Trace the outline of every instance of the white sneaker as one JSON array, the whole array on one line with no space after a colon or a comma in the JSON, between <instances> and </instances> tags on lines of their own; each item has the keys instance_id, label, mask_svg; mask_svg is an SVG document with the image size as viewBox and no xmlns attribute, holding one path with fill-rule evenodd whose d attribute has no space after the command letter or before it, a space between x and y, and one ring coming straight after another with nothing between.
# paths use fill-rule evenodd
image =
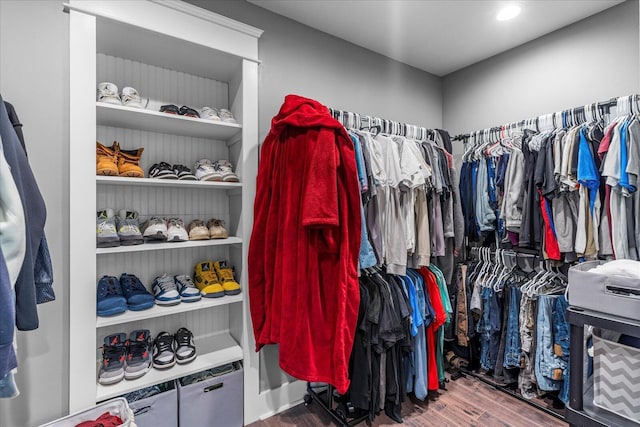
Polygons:
<instances>
[{"instance_id":1,"label":"white sneaker","mask_svg":"<svg viewBox=\"0 0 640 427\"><path fill-rule=\"evenodd\" d=\"M116 85L112 83L108 82L103 82L98 84L97 93L97 101L105 103L120 105L122 104L121 100L118 94L118 89Z\"/></svg>"},{"instance_id":2,"label":"white sneaker","mask_svg":"<svg viewBox=\"0 0 640 427\"><path fill-rule=\"evenodd\" d=\"M136 89L131 87L124 87L122 91L120 98L121 98L122 105L130 107L140 108L144 108L142 104L141 98Z\"/></svg>"},{"instance_id":3,"label":"white sneaker","mask_svg":"<svg viewBox=\"0 0 640 427\"><path fill-rule=\"evenodd\" d=\"M162 276L156 277L151 287L155 297L155 303L159 305L174 305L181 302L181 298L176 285L174 277L164 274Z\"/></svg>"},{"instance_id":4,"label":"white sneaker","mask_svg":"<svg viewBox=\"0 0 640 427\"><path fill-rule=\"evenodd\" d=\"M189 240L188 234L184 226L182 219L176 218L170 218L167 222L168 237L167 240L171 242L176 242L185 241Z\"/></svg>"},{"instance_id":5,"label":"white sneaker","mask_svg":"<svg viewBox=\"0 0 640 427\"><path fill-rule=\"evenodd\" d=\"M201 181L222 181L222 176L221 172L216 169L213 164L209 159L201 159L195 163L194 167L195 173L196 178Z\"/></svg>"},{"instance_id":6,"label":"white sneaker","mask_svg":"<svg viewBox=\"0 0 640 427\"><path fill-rule=\"evenodd\" d=\"M219 121L221 120L218 114L217 110L209 107L203 107L197 111L200 115L200 118L206 119L214 121Z\"/></svg>"},{"instance_id":7,"label":"white sneaker","mask_svg":"<svg viewBox=\"0 0 640 427\"><path fill-rule=\"evenodd\" d=\"M224 122L233 123L237 123L237 122L233 115L229 110L225 109L220 109L219 111L219 115L220 119Z\"/></svg>"},{"instance_id":8,"label":"white sneaker","mask_svg":"<svg viewBox=\"0 0 640 427\"><path fill-rule=\"evenodd\" d=\"M164 219L157 217L152 217L144 223L142 231L144 238L150 240L159 240L166 241L168 236L168 231L166 223Z\"/></svg>"},{"instance_id":9,"label":"white sneaker","mask_svg":"<svg viewBox=\"0 0 640 427\"><path fill-rule=\"evenodd\" d=\"M195 285L192 280L190 276L186 275L176 275L175 278L175 282L182 300L184 302L193 302L201 300L201 295L199 289Z\"/></svg>"},{"instance_id":10,"label":"white sneaker","mask_svg":"<svg viewBox=\"0 0 640 427\"><path fill-rule=\"evenodd\" d=\"M214 163L213 167L219 172L221 176L221 180L225 182L239 182L239 179L236 173L233 171L231 163L227 160L219 160Z\"/></svg>"}]
</instances>

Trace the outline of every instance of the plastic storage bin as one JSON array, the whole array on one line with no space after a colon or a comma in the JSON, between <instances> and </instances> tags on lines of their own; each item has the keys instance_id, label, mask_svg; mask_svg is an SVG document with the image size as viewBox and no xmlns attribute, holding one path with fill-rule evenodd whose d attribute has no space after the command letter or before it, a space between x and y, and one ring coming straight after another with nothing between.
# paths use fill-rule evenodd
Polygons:
<instances>
[{"instance_id":1,"label":"plastic storage bin","mask_svg":"<svg viewBox=\"0 0 640 427\"><path fill-rule=\"evenodd\" d=\"M129 406L134 415L136 423L138 427L178 427L178 395L176 383L172 380L171 384L172 388L152 396L129 403Z\"/></svg>"},{"instance_id":2,"label":"plastic storage bin","mask_svg":"<svg viewBox=\"0 0 640 427\"><path fill-rule=\"evenodd\" d=\"M234 427L243 427L243 370L240 368L229 373L206 380L183 386L183 379L179 379L179 420L180 426Z\"/></svg>"},{"instance_id":3,"label":"plastic storage bin","mask_svg":"<svg viewBox=\"0 0 640 427\"><path fill-rule=\"evenodd\" d=\"M607 340L593 333L594 359L594 372L593 376L594 386L594 405L636 422L640 425L640 349Z\"/></svg>"},{"instance_id":4,"label":"plastic storage bin","mask_svg":"<svg viewBox=\"0 0 640 427\"><path fill-rule=\"evenodd\" d=\"M41 427L73 427L85 421L90 421L96 419L106 412L119 416L123 420L122 427L136 427L134 420L134 416L126 400L120 397L107 401L101 403L91 408L71 414L65 417L40 426Z\"/></svg>"},{"instance_id":5,"label":"plastic storage bin","mask_svg":"<svg viewBox=\"0 0 640 427\"><path fill-rule=\"evenodd\" d=\"M568 274L569 282L569 301L570 305L613 315L625 317L636 320L640 320L640 280L623 276L597 274L588 271L605 262L606 261L589 261L571 267Z\"/></svg>"}]
</instances>

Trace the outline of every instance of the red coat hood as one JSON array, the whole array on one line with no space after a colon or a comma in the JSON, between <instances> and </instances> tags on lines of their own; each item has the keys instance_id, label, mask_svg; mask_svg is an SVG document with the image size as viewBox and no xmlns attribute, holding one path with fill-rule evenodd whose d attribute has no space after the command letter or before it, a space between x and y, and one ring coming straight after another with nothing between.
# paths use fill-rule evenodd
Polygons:
<instances>
[{"instance_id":1,"label":"red coat hood","mask_svg":"<svg viewBox=\"0 0 640 427\"><path fill-rule=\"evenodd\" d=\"M343 127L339 122L332 118L327 107L315 100L296 95L291 94L286 96L284 102L277 115L273 117L270 133L274 136L278 136L286 127L297 127L301 128L320 127L325 127L339 129Z\"/></svg>"}]
</instances>

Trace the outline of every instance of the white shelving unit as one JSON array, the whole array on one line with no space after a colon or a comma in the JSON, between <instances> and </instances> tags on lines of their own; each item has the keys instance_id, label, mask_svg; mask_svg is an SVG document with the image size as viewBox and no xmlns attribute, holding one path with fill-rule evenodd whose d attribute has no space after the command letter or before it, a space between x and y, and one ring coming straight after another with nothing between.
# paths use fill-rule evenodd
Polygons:
<instances>
[{"instance_id":1,"label":"white shelving unit","mask_svg":"<svg viewBox=\"0 0 640 427\"><path fill-rule=\"evenodd\" d=\"M149 242L139 245L123 246L103 248L96 248L96 255L135 252L163 250L172 250L201 247L214 246L222 246L238 244L242 244L242 239L238 237L230 237L226 239L199 240L179 242L161 242L153 243Z\"/></svg>"},{"instance_id":2,"label":"white shelving unit","mask_svg":"<svg viewBox=\"0 0 640 427\"><path fill-rule=\"evenodd\" d=\"M65 6L70 15L70 261L70 350L69 411L73 412L93 405L97 402L141 388L177 378L233 361L243 361L245 376L245 401L265 401L259 390L258 366L251 331L247 292L247 247L251 232L258 154L258 39L263 31L175 0L122 2L72 0ZM197 261L227 259L233 267L242 289L241 295L210 299L102 318L96 316L96 283L102 275L136 274L149 289L154 277L161 274L192 274ZM163 370L152 369L140 379L104 386L97 384L100 356L96 351L108 334L149 328L153 338L161 331L174 332L183 325L194 333L198 356L193 362ZM143 219L153 215L182 218L187 224L191 219L223 219L231 236L227 239L96 248L94 217L96 210L105 207L137 210ZM144 148L141 165L146 174L151 165L160 161L192 167L194 162L202 158L230 160L240 179L239 183L207 182L95 176L95 140L108 146L117 140L122 149ZM98 103L95 98L97 84L104 81L114 82L118 87L132 86L149 101L145 109ZM163 104L187 105L196 109L205 106L230 109L239 123L225 123L161 113L156 108ZM265 402L258 405L245 405L245 422L251 422L265 412Z\"/></svg>"}]
</instances>

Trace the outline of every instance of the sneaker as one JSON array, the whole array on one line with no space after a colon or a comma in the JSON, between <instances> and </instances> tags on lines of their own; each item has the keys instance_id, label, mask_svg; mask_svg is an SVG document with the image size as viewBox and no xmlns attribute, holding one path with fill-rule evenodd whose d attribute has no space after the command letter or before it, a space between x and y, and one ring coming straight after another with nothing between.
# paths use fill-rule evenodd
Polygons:
<instances>
[{"instance_id":1,"label":"sneaker","mask_svg":"<svg viewBox=\"0 0 640 427\"><path fill-rule=\"evenodd\" d=\"M188 234L189 240L207 240L210 238L209 231L202 220L197 219L190 222L187 227Z\"/></svg>"},{"instance_id":2,"label":"sneaker","mask_svg":"<svg viewBox=\"0 0 640 427\"><path fill-rule=\"evenodd\" d=\"M228 232L224 226L224 221L217 219L210 219L207 223L207 225L211 239L224 239L228 238Z\"/></svg>"},{"instance_id":3,"label":"sneaker","mask_svg":"<svg viewBox=\"0 0 640 427\"><path fill-rule=\"evenodd\" d=\"M120 277L120 284L122 288L123 295L126 299L128 309L132 311L140 311L153 307L155 301L154 296L150 294L137 276L130 274L123 273Z\"/></svg>"},{"instance_id":4,"label":"sneaker","mask_svg":"<svg viewBox=\"0 0 640 427\"><path fill-rule=\"evenodd\" d=\"M187 232L184 227L184 223L182 219L176 218L170 218L167 222L168 236L167 240L171 242L189 241L189 236Z\"/></svg>"},{"instance_id":5,"label":"sneaker","mask_svg":"<svg viewBox=\"0 0 640 427\"><path fill-rule=\"evenodd\" d=\"M194 181L197 180L196 176L194 175L193 174L189 168L183 165L177 164L176 164L172 167L175 174L178 178L180 180L190 180Z\"/></svg>"},{"instance_id":6,"label":"sneaker","mask_svg":"<svg viewBox=\"0 0 640 427\"><path fill-rule=\"evenodd\" d=\"M144 241L139 225L139 215L137 211L124 209L119 211L117 219L117 233L120 240L120 244L124 246L142 244Z\"/></svg>"},{"instance_id":7,"label":"sneaker","mask_svg":"<svg viewBox=\"0 0 640 427\"><path fill-rule=\"evenodd\" d=\"M220 109L219 111L219 115L220 119L224 122L231 123L237 123L237 122L232 113L227 109Z\"/></svg>"},{"instance_id":8,"label":"sneaker","mask_svg":"<svg viewBox=\"0 0 640 427\"><path fill-rule=\"evenodd\" d=\"M171 165L165 162L161 162L159 163L153 164L149 170L149 178L166 179L178 179L178 175L175 172Z\"/></svg>"},{"instance_id":9,"label":"sneaker","mask_svg":"<svg viewBox=\"0 0 640 427\"><path fill-rule=\"evenodd\" d=\"M201 298L200 292L195 285L189 275L177 275L174 279L180 295L182 302L195 302L200 300Z\"/></svg>"},{"instance_id":10,"label":"sneaker","mask_svg":"<svg viewBox=\"0 0 640 427\"><path fill-rule=\"evenodd\" d=\"M142 104L141 98L137 90L131 87L124 87L122 91L120 98L121 98L122 105L130 107L139 108L144 108Z\"/></svg>"},{"instance_id":11,"label":"sneaker","mask_svg":"<svg viewBox=\"0 0 640 427\"><path fill-rule=\"evenodd\" d=\"M97 93L97 101L100 102L118 105L122 104L121 100L118 94L118 89L116 85L112 83L108 82L103 82L98 84Z\"/></svg>"},{"instance_id":12,"label":"sneaker","mask_svg":"<svg viewBox=\"0 0 640 427\"><path fill-rule=\"evenodd\" d=\"M98 248L111 247L115 247L120 245L120 240L117 232L115 215L113 209L105 209L97 211L96 224L96 230L97 246Z\"/></svg>"},{"instance_id":13,"label":"sneaker","mask_svg":"<svg viewBox=\"0 0 640 427\"><path fill-rule=\"evenodd\" d=\"M231 163L227 160L217 160L213 165L214 169L219 172L221 176L221 180L225 182L239 182L237 174L233 171Z\"/></svg>"},{"instance_id":14,"label":"sneaker","mask_svg":"<svg viewBox=\"0 0 640 427\"><path fill-rule=\"evenodd\" d=\"M204 107L198 110L198 111L200 115L200 118L206 119L214 121L219 121L221 120L218 114L218 110L208 107Z\"/></svg>"},{"instance_id":15,"label":"sneaker","mask_svg":"<svg viewBox=\"0 0 640 427\"><path fill-rule=\"evenodd\" d=\"M153 366L158 369L166 369L175 366L176 360L174 349L174 336L166 332L160 332L155 339L153 346Z\"/></svg>"},{"instance_id":16,"label":"sneaker","mask_svg":"<svg viewBox=\"0 0 640 427\"><path fill-rule=\"evenodd\" d=\"M215 271L219 278L221 283L224 290L225 295L238 295L241 291L240 286L237 282L234 277L234 272L232 268L227 266L226 261L216 261L214 264Z\"/></svg>"},{"instance_id":17,"label":"sneaker","mask_svg":"<svg viewBox=\"0 0 640 427\"><path fill-rule=\"evenodd\" d=\"M118 278L104 275L98 282L97 287L97 315L103 317L116 315L127 311L127 301L124 295Z\"/></svg>"},{"instance_id":18,"label":"sneaker","mask_svg":"<svg viewBox=\"0 0 640 427\"><path fill-rule=\"evenodd\" d=\"M118 163L118 153L114 150L101 144L100 142L96 141L96 175L115 176L119 176L117 161Z\"/></svg>"},{"instance_id":19,"label":"sneaker","mask_svg":"<svg viewBox=\"0 0 640 427\"><path fill-rule=\"evenodd\" d=\"M194 164L195 175L198 180L203 181L222 181L222 174L214 167L212 162L208 159L201 159Z\"/></svg>"},{"instance_id":20,"label":"sneaker","mask_svg":"<svg viewBox=\"0 0 640 427\"><path fill-rule=\"evenodd\" d=\"M155 303L159 305L169 306L179 304L181 301L180 293L179 295L174 278L169 275L165 274L158 277L153 281L152 287L155 297Z\"/></svg>"},{"instance_id":21,"label":"sneaker","mask_svg":"<svg viewBox=\"0 0 640 427\"><path fill-rule=\"evenodd\" d=\"M122 380L125 376L126 356L126 346L125 348L126 337L126 333L117 333L105 337L102 349L102 361L98 376L98 383L105 385L113 384Z\"/></svg>"},{"instance_id":22,"label":"sneaker","mask_svg":"<svg viewBox=\"0 0 640 427\"><path fill-rule=\"evenodd\" d=\"M197 264L196 263L194 276L196 285L203 297L214 298L222 297L226 294L220 282L217 275L214 270L214 266L212 261L204 261Z\"/></svg>"},{"instance_id":23,"label":"sneaker","mask_svg":"<svg viewBox=\"0 0 640 427\"><path fill-rule=\"evenodd\" d=\"M121 149L118 142L114 141L112 148L118 152L118 171L120 176L142 178L144 177L144 173L140 165L141 156L144 150L143 148L132 150L125 150Z\"/></svg>"},{"instance_id":24,"label":"sneaker","mask_svg":"<svg viewBox=\"0 0 640 427\"><path fill-rule=\"evenodd\" d=\"M126 365L124 372L125 379L132 380L139 378L146 374L151 368L152 361L150 352L151 350L151 342L150 331L145 329L146 330L136 330L131 332L129 339L126 343L127 350Z\"/></svg>"},{"instance_id":25,"label":"sneaker","mask_svg":"<svg viewBox=\"0 0 640 427\"><path fill-rule=\"evenodd\" d=\"M149 240L155 240L166 241L168 237L168 231L167 226L165 220L159 217L152 217L144 223L142 227L142 231L144 239Z\"/></svg>"},{"instance_id":26,"label":"sneaker","mask_svg":"<svg viewBox=\"0 0 640 427\"><path fill-rule=\"evenodd\" d=\"M182 327L176 332L175 336L175 350L176 362L179 364L184 364L188 363L192 361L196 358L196 349L194 344L193 333L186 328Z\"/></svg>"},{"instance_id":27,"label":"sneaker","mask_svg":"<svg viewBox=\"0 0 640 427\"><path fill-rule=\"evenodd\" d=\"M200 116L197 110L187 106L181 106L179 110L178 114L184 116L188 117L199 118Z\"/></svg>"}]
</instances>

